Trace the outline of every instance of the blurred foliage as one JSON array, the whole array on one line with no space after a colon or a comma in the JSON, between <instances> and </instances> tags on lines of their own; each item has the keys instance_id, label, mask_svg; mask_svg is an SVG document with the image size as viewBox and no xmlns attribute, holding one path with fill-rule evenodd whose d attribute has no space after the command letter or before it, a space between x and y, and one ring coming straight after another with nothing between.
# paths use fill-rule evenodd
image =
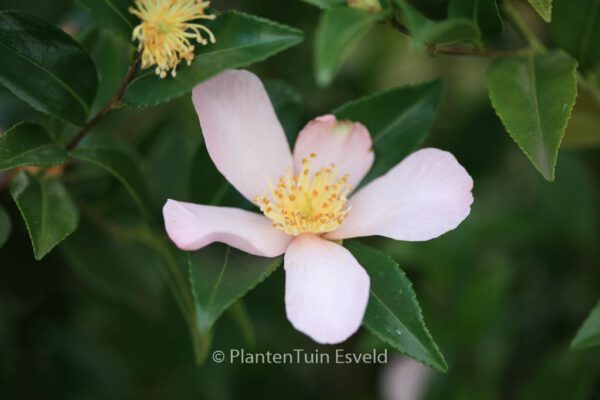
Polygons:
<instances>
[{"instance_id":1,"label":"blurred foliage","mask_svg":"<svg viewBox=\"0 0 600 400\"><path fill-rule=\"evenodd\" d=\"M425 399L600 399L600 349L572 350L568 346L600 297L600 155L598 151L600 118L590 84L598 73L590 67L599 57L593 46L582 47L577 40L578 15L555 13L568 7L570 0L556 0L550 28L527 3L519 2L519 12L546 44L560 46L583 63L586 80L580 86L572 121L565 135L552 185L543 179L507 135L487 96L485 75L489 59L428 54L406 36L379 23L373 23L344 62L328 60L330 86L318 88L313 75L316 29L322 10L300 1L279 2L230 0L212 4L221 11L234 9L303 30L304 42L251 67L264 80L290 140L309 118L329 112L347 101L406 84L414 85L440 78L444 87L440 111L426 145L452 151L473 177L475 202L470 216L459 229L427 243L404 243L374 238L366 242L390 254L414 284L427 324L450 368L446 374L432 372ZM286 352L296 348L333 353L335 348L318 345L294 329L284 317L284 270L277 269L216 322L212 337L196 337L190 332L185 294L166 290L171 276L187 279L187 270L177 270L181 255L151 233L161 228L160 210L167 197L205 203L249 206L233 189L218 180L201 141L200 128L188 95L167 104L145 109L122 109L107 118L86 138L75 169L71 164L62 180L81 216L78 229L40 262L34 260L26 226L8 190L0 188L0 398L13 399L211 399L262 398L315 399L327 398L370 399L377 397L383 365L228 365L210 361L197 368L190 343L213 340L213 349L245 348L254 351ZM94 2L2 0L0 8L28 11L68 31L89 51L98 71L98 94L91 108L93 115L111 98L129 64L129 46L115 34L96 25L87 13ZM3 131L22 121L36 123L59 143L66 143L76 130L56 118L35 111L4 88L0 88L0 127ZM441 0L405 3L426 26L422 31L426 41L447 15L448 2ZM364 328L340 347L353 352L387 346ZM500 49L520 46L516 29L506 24L502 33L488 40ZM310 1L325 8L343 6L343 1ZM490 20L483 17L474 19L482 34ZM545 2L530 2L545 17ZM143 182L144 187L128 186L127 181ZM598 0L576 2L598 7ZM52 176L22 176L52 181ZM94 151L110 145L109 153ZM588 21L594 34L598 23ZM127 144L127 155L118 152Z\"/></svg>"}]
</instances>

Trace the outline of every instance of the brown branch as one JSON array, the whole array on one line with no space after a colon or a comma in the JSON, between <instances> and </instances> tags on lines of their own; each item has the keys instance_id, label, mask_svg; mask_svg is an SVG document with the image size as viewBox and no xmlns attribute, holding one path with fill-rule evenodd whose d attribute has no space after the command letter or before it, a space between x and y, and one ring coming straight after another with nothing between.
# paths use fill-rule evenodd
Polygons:
<instances>
[{"instance_id":1,"label":"brown branch","mask_svg":"<svg viewBox=\"0 0 600 400\"><path fill-rule=\"evenodd\" d=\"M477 49L465 47L445 47L439 48L434 44L427 44L427 51L430 56L435 56L439 54L457 56L486 57L493 58L500 57L521 56L529 53L529 49L504 50L500 49ZM393 19L386 24L399 32L408 36L412 36L407 26L404 25Z\"/></svg>"},{"instance_id":2,"label":"brown branch","mask_svg":"<svg viewBox=\"0 0 600 400\"><path fill-rule=\"evenodd\" d=\"M492 58L501 57L522 56L529 53L529 49L517 49L513 50L493 49L486 49L482 50L464 47L454 47L438 48L433 45L428 45L428 52L432 57L438 54L463 56L480 57L487 57Z\"/></svg>"},{"instance_id":3,"label":"brown branch","mask_svg":"<svg viewBox=\"0 0 600 400\"><path fill-rule=\"evenodd\" d=\"M98 113L81 128L69 142L66 147L67 150L73 150L85 136L90 131L96 126L108 115L119 106L121 100L125 93L127 87L133 78L141 56L138 53L130 66L126 74L122 80L118 89L114 96L110 100Z\"/></svg>"}]
</instances>

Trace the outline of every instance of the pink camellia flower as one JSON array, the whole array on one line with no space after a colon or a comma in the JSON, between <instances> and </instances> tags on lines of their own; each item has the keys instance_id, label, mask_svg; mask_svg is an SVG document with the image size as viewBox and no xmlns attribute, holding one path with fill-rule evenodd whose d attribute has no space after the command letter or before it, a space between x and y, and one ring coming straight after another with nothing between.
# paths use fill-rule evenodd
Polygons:
<instances>
[{"instance_id":1,"label":"pink camellia flower","mask_svg":"<svg viewBox=\"0 0 600 400\"><path fill-rule=\"evenodd\" d=\"M247 71L229 70L199 85L193 90L193 99L209 154L218 169L241 194L260 208L262 214L234 208L209 206L168 200L163 210L167 234L180 249L191 251L200 249L214 242L221 242L256 256L274 257L285 253L284 262L286 276L285 303L287 316L295 328L320 343L338 343L344 341L360 327L368 303L370 282L366 272L348 250L337 243L343 239L377 235L405 241L422 241L434 238L457 227L469 214L472 201L472 179L451 153L431 148L416 151L383 175L348 197L369 170L374 160L370 134L363 124L337 120L333 115L321 116L310 122L300 132L292 153L263 85L255 75Z\"/></svg>"}]
</instances>

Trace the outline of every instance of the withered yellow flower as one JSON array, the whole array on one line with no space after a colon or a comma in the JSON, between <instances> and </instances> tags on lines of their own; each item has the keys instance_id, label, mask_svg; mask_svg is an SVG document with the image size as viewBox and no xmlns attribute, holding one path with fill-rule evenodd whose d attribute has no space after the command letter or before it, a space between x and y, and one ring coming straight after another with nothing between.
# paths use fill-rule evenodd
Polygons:
<instances>
[{"instance_id":1,"label":"withered yellow flower","mask_svg":"<svg viewBox=\"0 0 600 400\"><path fill-rule=\"evenodd\" d=\"M138 50L141 54L141 67L146 68L156 65L155 73L164 79L169 71L175 78L177 65L184 59L189 66L194 58L194 40L201 45L217 42L214 34L205 26L194 21L205 19L210 20L214 19L215 15L207 15L205 12L210 3L206 1L192 0L135 0L135 7L128 10L141 19L141 23L133 30L133 40L139 41Z\"/></svg>"}]
</instances>

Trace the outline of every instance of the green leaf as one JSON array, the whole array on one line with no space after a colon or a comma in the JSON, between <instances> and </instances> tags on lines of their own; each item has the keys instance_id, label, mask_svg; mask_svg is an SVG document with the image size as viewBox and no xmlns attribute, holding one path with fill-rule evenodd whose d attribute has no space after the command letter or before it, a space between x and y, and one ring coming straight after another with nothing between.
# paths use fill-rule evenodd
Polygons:
<instances>
[{"instance_id":1,"label":"green leaf","mask_svg":"<svg viewBox=\"0 0 600 400\"><path fill-rule=\"evenodd\" d=\"M283 257L267 258L250 255L222 244L214 244L197 252L189 253L189 274L195 302L199 327L202 332L208 332L222 313L233 303L244 295L273 272L281 263Z\"/></svg>"},{"instance_id":2,"label":"green leaf","mask_svg":"<svg viewBox=\"0 0 600 400\"><path fill-rule=\"evenodd\" d=\"M97 28L81 39L81 43L89 52L97 68L99 80L98 91L93 104L91 114L95 114L101 110L110 100L116 93L130 65L130 43L125 43L116 36L107 30Z\"/></svg>"},{"instance_id":3,"label":"green leaf","mask_svg":"<svg viewBox=\"0 0 600 400\"><path fill-rule=\"evenodd\" d=\"M0 170L32 165L39 166L50 166L62 163L66 160L67 156L66 151L58 146L44 129L37 125L29 123L20 123L2 134L0 134Z\"/></svg>"},{"instance_id":4,"label":"green leaf","mask_svg":"<svg viewBox=\"0 0 600 400\"><path fill-rule=\"evenodd\" d=\"M559 147L577 95L576 74L576 61L559 49L544 54L496 59L491 65L486 77L489 94L493 107L509 133L536 168L548 181L554 180L554 173Z\"/></svg>"},{"instance_id":5,"label":"green leaf","mask_svg":"<svg viewBox=\"0 0 600 400\"><path fill-rule=\"evenodd\" d=\"M416 46L421 47L428 45L446 45L464 41L477 41L481 38L479 30L472 19L459 17L440 21L434 21L429 19L421 13L409 3L403 0L395 0L401 11L401 20L407 27Z\"/></svg>"},{"instance_id":6,"label":"green leaf","mask_svg":"<svg viewBox=\"0 0 600 400\"><path fill-rule=\"evenodd\" d=\"M476 25L484 38L493 37L502 33L504 28L497 4L497 0L450 0L448 11L449 18L466 18L472 20Z\"/></svg>"},{"instance_id":7,"label":"green leaf","mask_svg":"<svg viewBox=\"0 0 600 400\"><path fill-rule=\"evenodd\" d=\"M11 229L11 223L10 218L8 214L3 207L0 206L0 249L5 244L9 237Z\"/></svg>"},{"instance_id":8,"label":"green leaf","mask_svg":"<svg viewBox=\"0 0 600 400\"><path fill-rule=\"evenodd\" d=\"M536 11L545 22L550 22L552 14L552 0L527 0L530 4Z\"/></svg>"},{"instance_id":9,"label":"green leaf","mask_svg":"<svg viewBox=\"0 0 600 400\"><path fill-rule=\"evenodd\" d=\"M137 311L148 311L158 306L163 287L159 273L160 269L161 256L154 249L142 244L142 232L137 235L123 233L115 228L111 230L103 227L99 224L95 225L90 221L84 218L76 232L61 244L59 248L71 269L84 281L93 288L110 298L126 305ZM106 223L106 219L102 218L102 223Z\"/></svg>"},{"instance_id":10,"label":"green leaf","mask_svg":"<svg viewBox=\"0 0 600 400\"><path fill-rule=\"evenodd\" d=\"M571 344L571 348L580 350L598 346L600 346L600 301L599 301L584 322L577 333Z\"/></svg>"},{"instance_id":11,"label":"green leaf","mask_svg":"<svg viewBox=\"0 0 600 400\"><path fill-rule=\"evenodd\" d=\"M12 181L11 194L25 221L33 246L35 258L39 261L59 243L69 235L77 228L79 220L79 212L61 182L57 178L32 176L21 170Z\"/></svg>"},{"instance_id":12,"label":"green leaf","mask_svg":"<svg viewBox=\"0 0 600 400\"><path fill-rule=\"evenodd\" d=\"M177 77L161 79L156 75L153 68L140 71L128 87L122 102L128 106L143 107L155 105L169 101L190 92L197 84L227 69L243 67L265 59L302 41L303 35L301 31L261 18L233 11L220 14L214 21L206 21L205 24L216 34L217 43L204 46L198 45L195 59L190 67L184 65L177 69Z\"/></svg>"},{"instance_id":13,"label":"green leaf","mask_svg":"<svg viewBox=\"0 0 600 400\"><path fill-rule=\"evenodd\" d=\"M433 81L417 85L401 87L350 102L345 104L333 111L338 118L361 122L367 127L372 137L374 150L376 155L374 165L363 181L363 185L386 172L419 146L429 134L437 114L442 96L442 85L440 81Z\"/></svg>"},{"instance_id":14,"label":"green leaf","mask_svg":"<svg viewBox=\"0 0 600 400\"><path fill-rule=\"evenodd\" d=\"M301 0L304 2L312 5L322 9L331 9L332 7L339 6L346 4L346 0Z\"/></svg>"},{"instance_id":15,"label":"green leaf","mask_svg":"<svg viewBox=\"0 0 600 400\"><path fill-rule=\"evenodd\" d=\"M365 268L371 279L370 297L364 319L363 324L384 341L401 352L441 372L445 372L448 368L443 356L425 325L421 310L411 283L395 261L383 253L355 240L344 242L345 247L352 253L361 266Z\"/></svg>"},{"instance_id":16,"label":"green leaf","mask_svg":"<svg viewBox=\"0 0 600 400\"><path fill-rule=\"evenodd\" d=\"M290 145L292 148L303 123L303 100L301 94L297 91L292 86L285 82L280 80L270 80L265 82L265 87L275 110L278 118L284 129Z\"/></svg>"},{"instance_id":17,"label":"green leaf","mask_svg":"<svg viewBox=\"0 0 600 400\"><path fill-rule=\"evenodd\" d=\"M600 61L600 0L555 0L553 17L551 26L552 36L557 45L565 50L578 60L583 68L588 69L594 68Z\"/></svg>"},{"instance_id":18,"label":"green leaf","mask_svg":"<svg viewBox=\"0 0 600 400\"><path fill-rule=\"evenodd\" d=\"M383 17L385 13L375 14L352 8L346 7L336 7L323 12L320 18L315 35L314 58L315 77L317 84L323 86L330 83L361 37Z\"/></svg>"},{"instance_id":19,"label":"green leaf","mask_svg":"<svg viewBox=\"0 0 600 400\"><path fill-rule=\"evenodd\" d=\"M16 96L38 110L53 115L71 123L80 124L85 122L97 88L97 75L95 67L91 59L84 49L66 33L35 16L21 12L9 11L0 13L0 82Z\"/></svg>"},{"instance_id":20,"label":"green leaf","mask_svg":"<svg viewBox=\"0 0 600 400\"><path fill-rule=\"evenodd\" d=\"M78 148L72 152L72 156L78 159L94 165L106 171L111 174L120 181L136 202L143 212L147 211L148 203L147 204L148 193L143 172L139 162L133 153L122 147L103 144L100 145L96 144Z\"/></svg>"},{"instance_id":21,"label":"green leaf","mask_svg":"<svg viewBox=\"0 0 600 400\"><path fill-rule=\"evenodd\" d=\"M131 42L133 29L137 23L136 17L129 12L128 8L134 5L132 0L76 0L91 16L99 21L103 25L117 34L128 42Z\"/></svg>"},{"instance_id":22,"label":"green leaf","mask_svg":"<svg viewBox=\"0 0 600 400\"><path fill-rule=\"evenodd\" d=\"M251 204L220 174L209 155L204 143L197 149L191 169L190 186L191 201L195 203L211 205L217 205L244 208ZM205 188L212 188L211 192L205 189Z\"/></svg>"}]
</instances>

